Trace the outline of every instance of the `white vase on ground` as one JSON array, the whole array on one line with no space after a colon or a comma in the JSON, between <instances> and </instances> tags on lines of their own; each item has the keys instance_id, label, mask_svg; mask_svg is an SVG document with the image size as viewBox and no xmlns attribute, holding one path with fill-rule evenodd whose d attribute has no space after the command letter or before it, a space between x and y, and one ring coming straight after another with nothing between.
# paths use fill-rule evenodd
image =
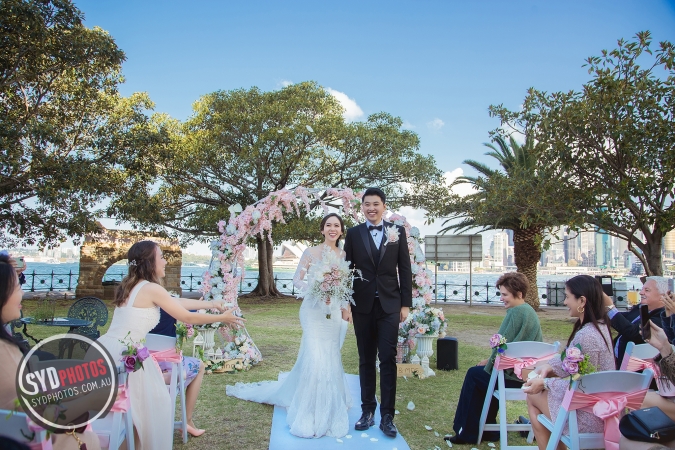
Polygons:
<instances>
[{"instance_id":1,"label":"white vase on ground","mask_svg":"<svg viewBox=\"0 0 675 450\"><path fill-rule=\"evenodd\" d=\"M423 369L425 377L435 376L435 372L429 367L429 359L433 354L433 343L438 337L438 335L433 335L417 334L416 339L417 343L416 354L421 357L421 365Z\"/></svg>"},{"instance_id":2,"label":"white vase on ground","mask_svg":"<svg viewBox=\"0 0 675 450\"><path fill-rule=\"evenodd\" d=\"M216 328L206 328L199 331L202 336L203 336L204 340L204 355L209 358L214 355L215 337Z\"/></svg>"}]
</instances>

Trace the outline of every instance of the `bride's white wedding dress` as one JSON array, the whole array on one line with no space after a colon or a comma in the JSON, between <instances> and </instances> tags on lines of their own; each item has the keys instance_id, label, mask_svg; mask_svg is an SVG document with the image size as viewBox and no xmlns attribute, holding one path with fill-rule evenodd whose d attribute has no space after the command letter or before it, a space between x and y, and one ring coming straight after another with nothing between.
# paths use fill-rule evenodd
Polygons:
<instances>
[{"instance_id":1,"label":"bride's white wedding dress","mask_svg":"<svg viewBox=\"0 0 675 450\"><path fill-rule=\"evenodd\" d=\"M171 417L171 400L163 376L157 365L150 357L143 362L143 368L129 374L128 381L128 390L134 427L138 433L140 448L145 450L166 449L172 448L173 440L173 422ZM109 331L97 339L108 351L119 365L122 352L126 347L121 341L126 339L136 343L145 339L148 332L156 326L160 318L160 307L138 308L133 306L136 296L140 289L149 281L141 281L134 287L125 305L115 308Z\"/></svg>"},{"instance_id":2,"label":"bride's white wedding dress","mask_svg":"<svg viewBox=\"0 0 675 450\"><path fill-rule=\"evenodd\" d=\"M297 360L290 373L280 374L279 381L267 381L256 383L238 383L234 386L226 386L226 394L245 400L276 405L287 408L287 422L293 435L305 438L317 438L322 436L341 437L349 432L348 410L352 403L341 360L341 348L348 323L342 319L339 305L331 305L331 319L326 318L326 305L311 298L304 298L299 313L303 333ZM320 261L322 256L319 249L307 249L303 254L293 280L295 286L302 291L306 287L305 276L311 264Z\"/></svg>"}]
</instances>

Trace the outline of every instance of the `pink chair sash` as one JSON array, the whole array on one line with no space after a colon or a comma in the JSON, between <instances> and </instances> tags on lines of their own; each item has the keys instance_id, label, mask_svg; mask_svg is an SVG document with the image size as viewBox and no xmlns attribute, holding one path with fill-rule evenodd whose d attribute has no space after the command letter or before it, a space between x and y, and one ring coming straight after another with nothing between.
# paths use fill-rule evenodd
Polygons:
<instances>
[{"instance_id":1,"label":"pink chair sash","mask_svg":"<svg viewBox=\"0 0 675 450\"><path fill-rule=\"evenodd\" d=\"M654 371L655 373L659 373L658 365L654 363L653 359L649 359L645 360L635 357L630 357L625 370L632 372L636 372L641 370L650 369Z\"/></svg>"},{"instance_id":2,"label":"pink chair sash","mask_svg":"<svg viewBox=\"0 0 675 450\"><path fill-rule=\"evenodd\" d=\"M520 379L522 379L522 370L527 367L536 365L537 363L551 359L556 353L539 358L513 358L502 355L497 355L494 365L494 369L500 370L513 369L516 376Z\"/></svg>"},{"instance_id":3,"label":"pink chair sash","mask_svg":"<svg viewBox=\"0 0 675 450\"><path fill-rule=\"evenodd\" d=\"M590 412L604 421L604 433L605 449L610 450L618 450L620 437L619 424L620 416L626 407L630 409L639 409L646 394L647 389L631 393L619 392L606 392L595 394L585 394L579 391L569 390L566 393L561 406L570 411L579 409Z\"/></svg>"},{"instance_id":4,"label":"pink chair sash","mask_svg":"<svg viewBox=\"0 0 675 450\"><path fill-rule=\"evenodd\" d=\"M24 443L32 450L53 450L51 439L49 435L47 435L46 440L39 442L34 442ZM27 425L29 429L35 433L38 433L44 431L44 429L31 420L29 416L26 416Z\"/></svg>"},{"instance_id":5,"label":"pink chair sash","mask_svg":"<svg viewBox=\"0 0 675 450\"><path fill-rule=\"evenodd\" d=\"M130 408L130 400L125 385L119 385L118 388L118 394L116 399L111 409L112 412L121 412L126 413Z\"/></svg>"},{"instance_id":6,"label":"pink chair sash","mask_svg":"<svg viewBox=\"0 0 675 450\"><path fill-rule=\"evenodd\" d=\"M152 358L155 365L161 374L162 371L159 365L159 362L182 363L182 352L176 352L175 348L167 349L168 350L156 351L150 350L150 355Z\"/></svg>"}]
</instances>

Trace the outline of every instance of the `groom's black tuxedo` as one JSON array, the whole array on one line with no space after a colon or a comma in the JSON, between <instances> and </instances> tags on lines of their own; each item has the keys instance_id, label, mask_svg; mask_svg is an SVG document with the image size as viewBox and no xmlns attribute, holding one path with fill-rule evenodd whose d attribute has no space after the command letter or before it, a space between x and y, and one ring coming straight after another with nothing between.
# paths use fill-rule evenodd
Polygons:
<instances>
[{"instance_id":1,"label":"groom's black tuxedo","mask_svg":"<svg viewBox=\"0 0 675 450\"><path fill-rule=\"evenodd\" d=\"M401 307L412 307L412 279L411 266L405 230L399 226L384 221L379 249L365 223L347 230L344 249L352 268L360 269L363 280L355 279L352 311L359 356L359 374L361 389L362 411L374 413L377 403L375 398L376 384L376 360L379 353L381 400L380 413L394 415L396 391L396 350ZM398 242L387 242L387 228L394 226L398 233Z\"/></svg>"},{"instance_id":2,"label":"groom's black tuxedo","mask_svg":"<svg viewBox=\"0 0 675 450\"><path fill-rule=\"evenodd\" d=\"M345 242L346 259L350 261L351 265L361 271L363 280L355 279L353 287L354 311L361 313L369 313L372 308L376 292L379 296L382 308L387 313L399 313L402 306L412 307L412 283L411 266L406 236L404 228L385 221L383 223L382 243L378 249L373 240L366 223L359 225L348 230ZM398 230L399 238L397 242L386 242L386 229L392 226Z\"/></svg>"}]
</instances>

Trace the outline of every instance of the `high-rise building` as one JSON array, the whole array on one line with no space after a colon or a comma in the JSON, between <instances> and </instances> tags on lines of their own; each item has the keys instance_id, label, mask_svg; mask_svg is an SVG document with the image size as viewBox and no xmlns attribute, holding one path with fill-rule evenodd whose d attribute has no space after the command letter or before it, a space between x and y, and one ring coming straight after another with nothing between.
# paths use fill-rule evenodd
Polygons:
<instances>
[{"instance_id":1,"label":"high-rise building","mask_svg":"<svg viewBox=\"0 0 675 450\"><path fill-rule=\"evenodd\" d=\"M582 266L587 267L593 267L596 265L595 248L595 231L591 230L587 231L583 231L579 233L579 251L581 260L580 262Z\"/></svg>"},{"instance_id":2,"label":"high-rise building","mask_svg":"<svg viewBox=\"0 0 675 450\"><path fill-rule=\"evenodd\" d=\"M580 263L579 240L580 240L578 232L567 229L565 235L564 248L565 262L569 264L570 260L574 260Z\"/></svg>"},{"instance_id":3,"label":"high-rise building","mask_svg":"<svg viewBox=\"0 0 675 450\"><path fill-rule=\"evenodd\" d=\"M664 238L663 247L664 252L666 258L675 258L675 230L667 232Z\"/></svg>"},{"instance_id":4,"label":"high-rise building","mask_svg":"<svg viewBox=\"0 0 675 450\"><path fill-rule=\"evenodd\" d=\"M599 229L595 234L595 246L596 266L601 267L611 267L615 264L612 258L612 243L611 236Z\"/></svg>"},{"instance_id":5,"label":"high-rise building","mask_svg":"<svg viewBox=\"0 0 675 450\"><path fill-rule=\"evenodd\" d=\"M497 232L493 235L493 239L492 250L491 254L495 266L506 266L508 263L508 237L507 233L502 231L503 232Z\"/></svg>"}]
</instances>

